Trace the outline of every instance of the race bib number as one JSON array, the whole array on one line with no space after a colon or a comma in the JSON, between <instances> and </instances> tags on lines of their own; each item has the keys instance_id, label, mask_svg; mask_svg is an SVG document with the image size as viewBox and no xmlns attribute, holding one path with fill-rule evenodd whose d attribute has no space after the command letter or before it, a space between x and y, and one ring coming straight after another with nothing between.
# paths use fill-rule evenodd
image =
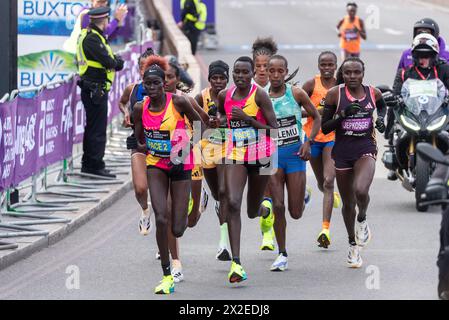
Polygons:
<instances>
[{"instance_id":1,"label":"race bib number","mask_svg":"<svg viewBox=\"0 0 449 320\"><path fill-rule=\"evenodd\" d=\"M358 33L353 29L347 29L345 32L345 37L346 41L350 41L357 40L358 38Z\"/></svg>"},{"instance_id":2,"label":"race bib number","mask_svg":"<svg viewBox=\"0 0 449 320\"><path fill-rule=\"evenodd\" d=\"M345 135L358 136L366 136L370 130L372 125L372 119L370 118L354 118L350 119L345 119L342 123L342 128L345 132Z\"/></svg>"},{"instance_id":3,"label":"race bib number","mask_svg":"<svg viewBox=\"0 0 449 320\"><path fill-rule=\"evenodd\" d=\"M224 128L221 128L213 130L212 134L208 137L208 141L214 144L220 145L224 143L225 142L227 137L226 134L226 129Z\"/></svg>"},{"instance_id":4,"label":"race bib number","mask_svg":"<svg viewBox=\"0 0 449 320\"><path fill-rule=\"evenodd\" d=\"M278 125L278 134L277 145L280 147L287 146L293 144L299 143L300 141L299 129L298 128L296 118L294 115L289 117L281 118L277 119Z\"/></svg>"},{"instance_id":5,"label":"race bib number","mask_svg":"<svg viewBox=\"0 0 449 320\"><path fill-rule=\"evenodd\" d=\"M171 151L172 147L170 137L170 131L149 130L145 130L146 146L147 144L148 153L153 156L163 158L169 158Z\"/></svg>"},{"instance_id":6,"label":"race bib number","mask_svg":"<svg viewBox=\"0 0 449 320\"><path fill-rule=\"evenodd\" d=\"M257 130L252 127L248 121L238 120L230 120L230 126L232 130L232 141L236 147L242 147L250 145L257 143L258 134L257 136Z\"/></svg>"}]
</instances>

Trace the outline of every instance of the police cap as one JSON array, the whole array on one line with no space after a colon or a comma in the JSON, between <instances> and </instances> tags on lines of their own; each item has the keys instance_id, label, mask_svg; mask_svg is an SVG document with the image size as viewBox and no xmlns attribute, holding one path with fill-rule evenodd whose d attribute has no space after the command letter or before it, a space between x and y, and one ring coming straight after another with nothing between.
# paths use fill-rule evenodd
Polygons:
<instances>
[{"instance_id":1,"label":"police cap","mask_svg":"<svg viewBox=\"0 0 449 320\"><path fill-rule=\"evenodd\" d=\"M98 8L94 8L90 10L89 9L88 15L89 15L91 19L100 19L109 17L110 9L109 7L100 7Z\"/></svg>"}]
</instances>

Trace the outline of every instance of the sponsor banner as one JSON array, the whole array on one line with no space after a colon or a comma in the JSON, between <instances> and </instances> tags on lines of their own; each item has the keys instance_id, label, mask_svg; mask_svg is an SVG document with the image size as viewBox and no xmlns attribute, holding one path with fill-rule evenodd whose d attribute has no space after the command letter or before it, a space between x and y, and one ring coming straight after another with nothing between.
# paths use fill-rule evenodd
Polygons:
<instances>
[{"instance_id":1,"label":"sponsor banner","mask_svg":"<svg viewBox=\"0 0 449 320\"><path fill-rule=\"evenodd\" d=\"M0 191L3 191L13 185L15 163L16 157L15 149L16 133L16 122L17 100L1 104L0 105Z\"/></svg>"},{"instance_id":2,"label":"sponsor banner","mask_svg":"<svg viewBox=\"0 0 449 320\"><path fill-rule=\"evenodd\" d=\"M18 0L18 33L28 35L70 36L78 15L83 8L90 6L90 1L74 0Z\"/></svg>"}]
</instances>

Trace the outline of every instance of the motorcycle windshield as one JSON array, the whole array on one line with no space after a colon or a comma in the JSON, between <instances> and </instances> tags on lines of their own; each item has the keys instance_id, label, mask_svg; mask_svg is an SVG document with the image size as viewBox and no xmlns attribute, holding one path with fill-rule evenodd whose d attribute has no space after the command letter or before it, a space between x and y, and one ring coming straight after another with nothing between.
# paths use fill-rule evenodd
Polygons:
<instances>
[{"instance_id":1,"label":"motorcycle windshield","mask_svg":"<svg viewBox=\"0 0 449 320\"><path fill-rule=\"evenodd\" d=\"M447 91L443 83L439 79L423 80L407 79L402 86L401 94L405 104L405 108L414 115L419 116L423 110L429 115L434 114L444 102L447 95Z\"/></svg>"}]
</instances>

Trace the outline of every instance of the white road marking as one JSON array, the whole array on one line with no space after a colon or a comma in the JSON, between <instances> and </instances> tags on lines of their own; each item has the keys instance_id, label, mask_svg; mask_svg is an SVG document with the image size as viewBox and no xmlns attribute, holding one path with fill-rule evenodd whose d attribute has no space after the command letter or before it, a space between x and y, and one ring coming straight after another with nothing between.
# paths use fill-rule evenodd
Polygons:
<instances>
[{"instance_id":1,"label":"white road marking","mask_svg":"<svg viewBox=\"0 0 449 320\"><path fill-rule=\"evenodd\" d=\"M404 32L402 31L389 28L384 28L383 30L388 34L396 36L400 36L404 34Z\"/></svg>"}]
</instances>

